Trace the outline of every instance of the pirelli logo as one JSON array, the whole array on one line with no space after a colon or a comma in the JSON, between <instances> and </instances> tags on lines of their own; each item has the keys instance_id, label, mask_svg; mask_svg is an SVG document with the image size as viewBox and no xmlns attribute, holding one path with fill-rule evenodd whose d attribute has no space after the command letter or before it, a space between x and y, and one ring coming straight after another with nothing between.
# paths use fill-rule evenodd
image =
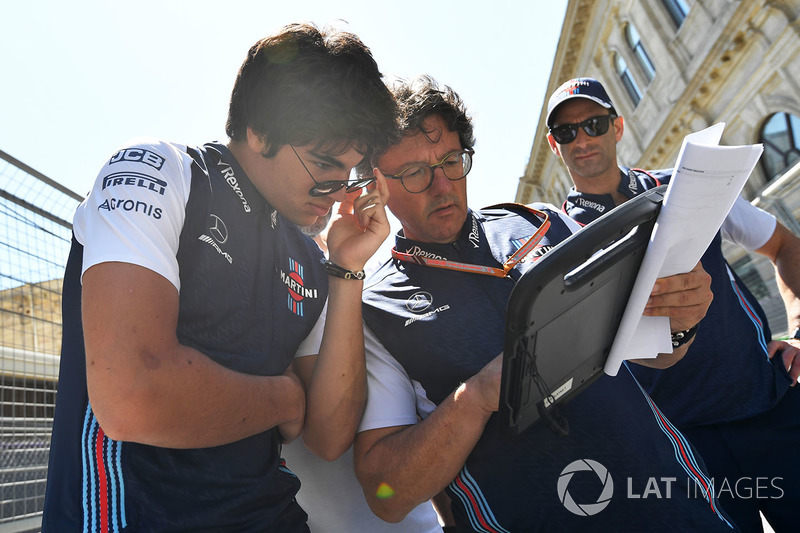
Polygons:
<instances>
[{"instance_id":1,"label":"pirelli logo","mask_svg":"<svg viewBox=\"0 0 800 533\"><path fill-rule=\"evenodd\" d=\"M167 182L149 175L135 172L122 172L118 173L112 173L102 178L102 190L111 187L123 186L130 187L140 187L164 196L167 185Z\"/></svg>"}]
</instances>

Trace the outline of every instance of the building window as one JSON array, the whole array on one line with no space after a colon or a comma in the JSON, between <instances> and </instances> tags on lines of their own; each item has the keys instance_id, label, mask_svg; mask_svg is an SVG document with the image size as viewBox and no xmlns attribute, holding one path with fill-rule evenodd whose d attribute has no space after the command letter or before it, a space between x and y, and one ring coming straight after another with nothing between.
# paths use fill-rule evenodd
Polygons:
<instances>
[{"instance_id":1,"label":"building window","mask_svg":"<svg viewBox=\"0 0 800 533\"><path fill-rule=\"evenodd\" d=\"M629 46L641 68L649 84L655 76L655 68L643 44L642 43L639 35L633 24L628 23L625 28L625 35Z\"/></svg>"},{"instance_id":2,"label":"building window","mask_svg":"<svg viewBox=\"0 0 800 533\"><path fill-rule=\"evenodd\" d=\"M761 132L760 139L764 146L764 152L761 163L767 181L772 180L800 160L800 120L797 116L781 112L773 115L765 122Z\"/></svg>"},{"instance_id":3,"label":"building window","mask_svg":"<svg viewBox=\"0 0 800 533\"><path fill-rule=\"evenodd\" d=\"M661 0L673 21L678 28L680 27L687 16L689 11L689 8L687 4L684 0Z\"/></svg>"},{"instance_id":4,"label":"building window","mask_svg":"<svg viewBox=\"0 0 800 533\"><path fill-rule=\"evenodd\" d=\"M632 76L627 64L620 54L616 53L614 55L614 61L617 73L635 107L636 107L642 98L642 94Z\"/></svg>"}]
</instances>

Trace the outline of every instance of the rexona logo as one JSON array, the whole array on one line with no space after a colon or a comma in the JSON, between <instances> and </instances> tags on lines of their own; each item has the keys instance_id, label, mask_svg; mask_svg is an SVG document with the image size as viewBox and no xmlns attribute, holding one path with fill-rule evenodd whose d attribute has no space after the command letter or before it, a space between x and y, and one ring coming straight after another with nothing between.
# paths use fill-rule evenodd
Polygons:
<instances>
[{"instance_id":1,"label":"rexona logo","mask_svg":"<svg viewBox=\"0 0 800 533\"><path fill-rule=\"evenodd\" d=\"M287 286L288 292L287 304L290 311L299 316L304 316L304 300L307 298L314 299L318 299L318 289L306 288L304 284L304 267L298 262L289 257L289 267L290 271L287 273L282 270L280 272L281 281Z\"/></svg>"},{"instance_id":2,"label":"rexona logo","mask_svg":"<svg viewBox=\"0 0 800 533\"><path fill-rule=\"evenodd\" d=\"M243 210L248 213L252 210L240 186L233 169L230 165L222 161L220 161L218 166L225 180L241 201L243 205Z\"/></svg>"},{"instance_id":3,"label":"rexona logo","mask_svg":"<svg viewBox=\"0 0 800 533\"><path fill-rule=\"evenodd\" d=\"M579 516L590 516L598 514L609 504L613 493L613 480L605 467L598 462L590 459L580 459L569 464L562 471L558 480L557 487L559 499L567 510ZM575 502L568 490L568 486L576 472L583 472L585 471L594 472L598 479L598 483L602 486L602 490L596 502L584 503Z\"/></svg>"},{"instance_id":4,"label":"rexona logo","mask_svg":"<svg viewBox=\"0 0 800 533\"><path fill-rule=\"evenodd\" d=\"M576 204L602 213L605 211L606 207L600 203L590 200L588 200L582 197L578 197L576 203Z\"/></svg>"}]
</instances>

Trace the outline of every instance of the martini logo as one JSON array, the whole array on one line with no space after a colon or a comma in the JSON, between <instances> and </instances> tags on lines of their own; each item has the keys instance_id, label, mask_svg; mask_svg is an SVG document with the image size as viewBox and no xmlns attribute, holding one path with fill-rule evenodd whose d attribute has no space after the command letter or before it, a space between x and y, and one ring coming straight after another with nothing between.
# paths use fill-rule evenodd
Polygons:
<instances>
[{"instance_id":1,"label":"martini logo","mask_svg":"<svg viewBox=\"0 0 800 533\"><path fill-rule=\"evenodd\" d=\"M609 504L613 493L613 480L605 467L598 462L590 459L581 459L570 463L561 473L557 485L559 499L567 510L579 516L590 516L598 514ZM598 479L598 487L603 486L596 502L576 502L568 491L568 487L575 474L581 472L593 472Z\"/></svg>"},{"instance_id":2,"label":"martini logo","mask_svg":"<svg viewBox=\"0 0 800 533\"><path fill-rule=\"evenodd\" d=\"M310 289L305 287L304 282L304 267L298 262L293 259L289 258L289 272L287 273L282 270L280 272L281 281L287 286L288 292L287 302L289 310L300 317L304 316L304 300L307 298L314 299L318 299L318 289Z\"/></svg>"}]
</instances>

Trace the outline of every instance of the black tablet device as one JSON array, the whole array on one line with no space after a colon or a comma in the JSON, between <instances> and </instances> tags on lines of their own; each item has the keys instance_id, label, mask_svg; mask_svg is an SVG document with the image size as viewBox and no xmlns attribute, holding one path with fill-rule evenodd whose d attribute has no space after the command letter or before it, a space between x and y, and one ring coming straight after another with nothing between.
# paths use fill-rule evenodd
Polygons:
<instances>
[{"instance_id":1,"label":"black tablet device","mask_svg":"<svg viewBox=\"0 0 800 533\"><path fill-rule=\"evenodd\" d=\"M649 191L613 209L552 249L521 277L511 293L507 308L499 414L502 426L508 437L513 437L538 421L545 420L555 432L564 434L568 432L568 421L558 413L558 406L572 399L601 375L634 283L667 187L663 185Z\"/></svg>"}]
</instances>

